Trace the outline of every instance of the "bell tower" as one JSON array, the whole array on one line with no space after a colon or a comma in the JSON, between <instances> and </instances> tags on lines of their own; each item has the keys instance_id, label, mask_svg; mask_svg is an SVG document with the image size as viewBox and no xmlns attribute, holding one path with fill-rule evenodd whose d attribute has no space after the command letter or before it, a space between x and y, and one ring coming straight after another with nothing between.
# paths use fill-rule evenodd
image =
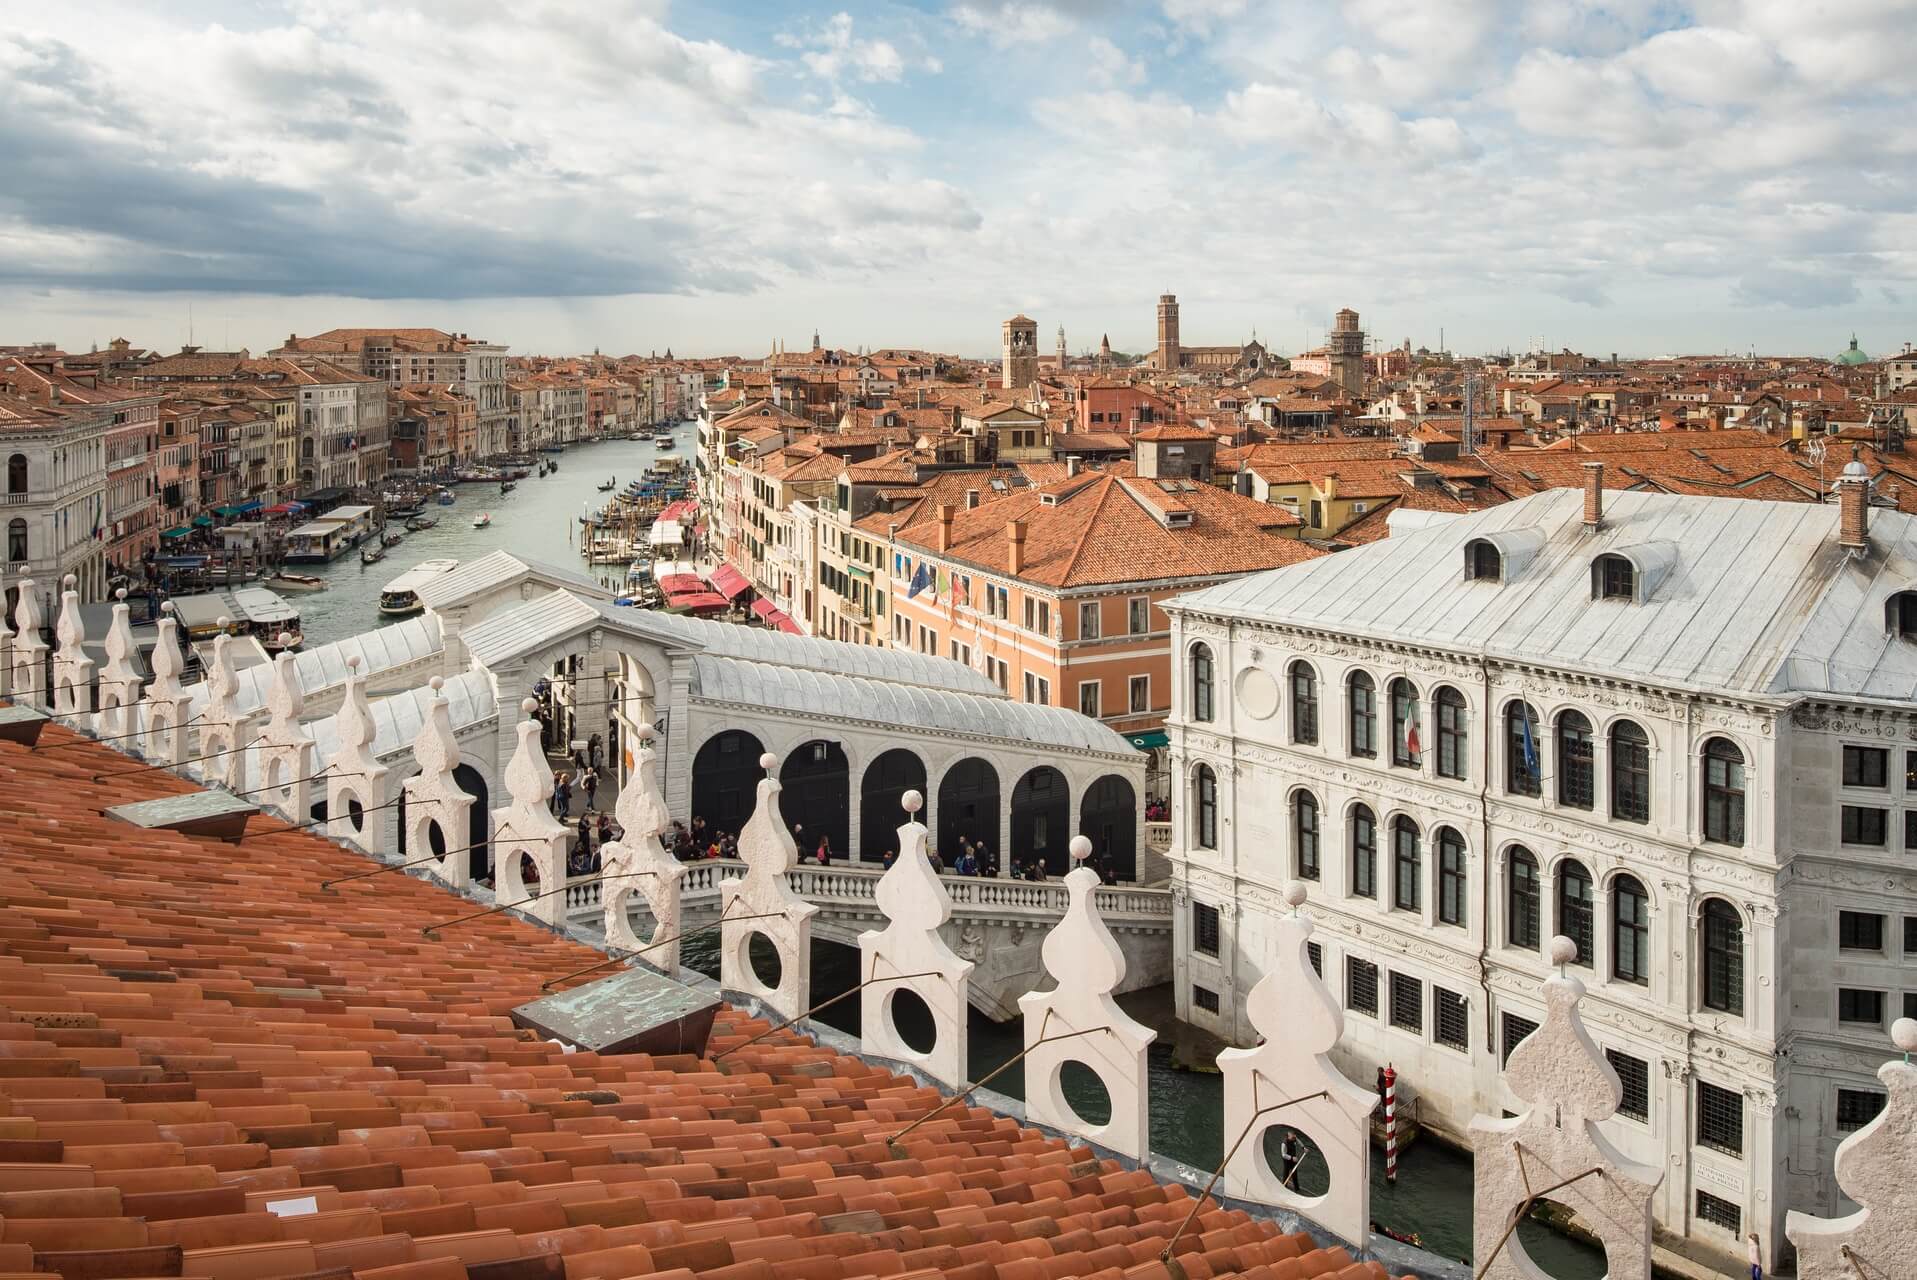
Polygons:
<instances>
[{"instance_id":1,"label":"bell tower","mask_svg":"<svg viewBox=\"0 0 1917 1280\"><path fill-rule=\"evenodd\" d=\"M1157 307L1157 363L1159 368L1168 371L1175 371L1180 365L1179 306L1175 295L1167 293L1160 296Z\"/></svg>"},{"instance_id":2,"label":"bell tower","mask_svg":"<svg viewBox=\"0 0 1917 1280\"><path fill-rule=\"evenodd\" d=\"M1037 343L1038 326L1034 320L1021 314L1004 321L1002 328L1003 339L1001 385L1003 389L1028 390L1038 380L1039 370Z\"/></svg>"}]
</instances>

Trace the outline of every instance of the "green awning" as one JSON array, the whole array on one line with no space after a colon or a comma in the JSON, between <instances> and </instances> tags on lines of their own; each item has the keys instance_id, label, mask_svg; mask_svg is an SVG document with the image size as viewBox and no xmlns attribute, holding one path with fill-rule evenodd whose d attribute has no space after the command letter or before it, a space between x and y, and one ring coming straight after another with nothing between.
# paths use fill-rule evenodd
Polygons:
<instances>
[{"instance_id":1,"label":"green awning","mask_svg":"<svg viewBox=\"0 0 1917 1280\"><path fill-rule=\"evenodd\" d=\"M1126 735L1133 746L1142 751L1168 747L1169 743L1168 733L1161 729Z\"/></svg>"},{"instance_id":2,"label":"green awning","mask_svg":"<svg viewBox=\"0 0 1917 1280\"><path fill-rule=\"evenodd\" d=\"M243 508L239 505L222 505L214 508L214 513L223 518L230 518L242 513Z\"/></svg>"},{"instance_id":3,"label":"green awning","mask_svg":"<svg viewBox=\"0 0 1917 1280\"><path fill-rule=\"evenodd\" d=\"M205 528L212 526L213 522L211 517L204 515L195 516L192 522L194 527Z\"/></svg>"},{"instance_id":4,"label":"green awning","mask_svg":"<svg viewBox=\"0 0 1917 1280\"><path fill-rule=\"evenodd\" d=\"M160 536L164 539L176 539L188 536L192 530L186 526L181 526L163 531Z\"/></svg>"}]
</instances>

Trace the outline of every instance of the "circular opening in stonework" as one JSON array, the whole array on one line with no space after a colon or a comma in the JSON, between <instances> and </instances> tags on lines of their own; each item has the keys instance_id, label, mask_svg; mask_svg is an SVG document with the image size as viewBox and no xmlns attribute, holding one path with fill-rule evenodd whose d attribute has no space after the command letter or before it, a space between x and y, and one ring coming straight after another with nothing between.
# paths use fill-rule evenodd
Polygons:
<instances>
[{"instance_id":1,"label":"circular opening in stonework","mask_svg":"<svg viewBox=\"0 0 1917 1280\"><path fill-rule=\"evenodd\" d=\"M265 774L265 785L271 789L278 789L284 786L287 780L287 772L284 761L275 755L267 760Z\"/></svg>"},{"instance_id":2,"label":"circular opening in stonework","mask_svg":"<svg viewBox=\"0 0 1917 1280\"><path fill-rule=\"evenodd\" d=\"M937 1029L935 1019L928 1005L916 992L901 986L887 998L886 1013L897 1039L913 1053L922 1055L930 1053L937 1045Z\"/></svg>"},{"instance_id":3,"label":"circular opening in stonework","mask_svg":"<svg viewBox=\"0 0 1917 1280\"><path fill-rule=\"evenodd\" d=\"M1059 1070L1059 1087L1069 1109L1084 1125L1102 1127L1110 1122L1113 1110L1111 1096L1102 1079L1093 1068L1081 1061L1073 1059L1063 1063Z\"/></svg>"},{"instance_id":4,"label":"circular opening in stonework","mask_svg":"<svg viewBox=\"0 0 1917 1280\"><path fill-rule=\"evenodd\" d=\"M1520 1256L1542 1275L1555 1278L1591 1274L1602 1268L1605 1260L1602 1250L1572 1236L1573 1231L1581 1234L1588 1229L1569 1207L1557 1200L1540 1198L1527 1217L1519 1222L1516 1232L1505 1247Z\"/></svg>"},{"instance_id":5,"label":"circular opening in stonework","mask_svg":"<svg viewBox=\"0 0 1917 1280\"><path fill-rule=\"evenodd\" d=\"M540 888L537 865L530 855L522 851L517 856L518 872L522 886L528 886L530 892L537 892Z\"/></svg>"},{"instance_id":6,"label":"circular opening in stonework","mask_svg":"<svg viewBox=\"0 0 1917 1280\"><path fill-rule=\"evenodd\" d=\"M755 979L766 989L778 989L783 977L783 963L777 946L764 932L755 930L749 935L746 945L748 963Z\"/></svg>"},{"instance_id":7,"label":"circular opening in stonework","mask_svg":"<svg viewBox=\"0 0 1917 1280\"><path fill-rule=\"evenodd\" d=\"M446 857L448 848L443 832L437 820L428 820L426 829L427 843L430 854L436 859L442 860Z\"/></svg>"},{"instance_id":8,"label":"circular opening in stonework","mask_svg":"<svg viewBox=\"0 0 1917 1280\"><path fill-rule=\"evenodd\" d=\"M1327 1195L1330 1188L1330 1171L1323 1152L1304 1130L1293 1125L1275 1123L1265 1129L1261 1138L1261 1150L1264 1162L1272 1178L1288 1192L1301 1197L1313 1199Z\"/></svg>"},{"instance_id":9,"label":"circular opening in stonework","mask_svg":"<svg viewBox=\"0 0 1917 1280\"><path fill-rule=\"evenodd\" d=\"M347 797L347 819L353 830L357 833L364 831L364 820L365 808L357 798Z\"/></svg>"}]
</instances>

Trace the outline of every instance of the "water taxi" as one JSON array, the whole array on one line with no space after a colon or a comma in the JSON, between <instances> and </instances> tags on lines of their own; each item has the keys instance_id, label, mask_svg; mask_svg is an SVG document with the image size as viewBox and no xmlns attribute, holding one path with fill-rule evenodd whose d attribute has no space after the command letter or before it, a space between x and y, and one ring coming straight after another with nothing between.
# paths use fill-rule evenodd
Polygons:
<instances>
[{"instance_id":1,"label":"water taxi","mask_svg":"<svg viewBox=\"0 0 1917 1280\"><path fill-rule=\"evenodd\" d=\"M282 572L265 579L265 586L279 591L314 592L325 590L327 585L326 580L313 575L290 572Z\"/></svg>"},{"instance_id":2,"label":"water taxi","mask_svg":"<svg viewBox=\"0 0 1917 1280\"><path fill-rule=\"evenodd\" d=\"M492 519L489 513L482 512L473 518L472 527L476 529L482 529L490 526Z\"/></svg>"},{"instance_id":3,"label":"water taxi","mask_svg":"<svg viewBox=\"0 0 1917 1280\"><path fill-rule=\"evenodd\" d=\"M460 562L456 559L432 559L420 562L383 587L380 594L378 608L383 616L404 616L419 611L422 606L417 593L419 586L456 568Z\"/></svg>"}]
</instances>

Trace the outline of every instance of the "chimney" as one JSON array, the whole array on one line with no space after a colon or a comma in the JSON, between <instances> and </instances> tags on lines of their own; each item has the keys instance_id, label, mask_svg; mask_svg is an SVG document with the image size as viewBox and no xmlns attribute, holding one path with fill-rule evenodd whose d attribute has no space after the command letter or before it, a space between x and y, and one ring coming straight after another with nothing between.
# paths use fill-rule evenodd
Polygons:
<instances>
[{"instance_id":1,"label":"chimney","mask_svg":"<svg viewBox=\"0 0 1917 1280\"><path fill-rule=\"evenodd\" d=\"M950 504L942 504L937 507L938 529L935 549L941 554L949 552L952 540L954 509Z\"/></svg>"},{"instance_id":2,"label":"chimney","mask_svg":"<svg viewBox=\"0 0 1917 1280\"><path fill-rule=\"evenodd\" d=\"M1068 478L1079 474L1082 460L1078 454L1068 455L1066 461Z\"/></svg>"},{"instance_id":3,"label":"chimney","mask_svg":"<svg viewBox=\"0 0 1917 1280\"><path fill-rule=\"evenodd\" d=\"M1015 576L1022 572L1023 567L1026 533L1026 525L1024 521L1014 520L1007 523L1008 549L1008 573Z\"/></svg>"},{"instance_id":4,"label":"chimney","mask_svg":"<svg viewBox=\"0 0 1917 1280\"><path fill-rule=\"evenodd\" d=\"M1583 464L1585 472L1583 523L1587 530L1596 531L1602 526L1603 487L1603 462L1587 462Z\"/></svg>"},{"instance_id":5,"label":"chimney","mask_svg":"<svg viewBox=\"0 0 1917 1280\"><path fill-rule=\"evenodd\" d=\"M977 508L979 504L979 490L975 489L967 489L965 492L965 509L969 511Z\"/></svg>"},{"instance_id":6,"label":"chimney","mask_svg":"<svg viewBox=\"0 0 1917 1280\"><path fill-rule=\"evenodd\" d=\"M1838 480L1839 500L1839 545L1860 554L1868 548L1868 511L1871 482L1868 472L1859 459L1857 446L1853 445L1851 461L1846 465Z\"/></svg>"}]
</instances>

